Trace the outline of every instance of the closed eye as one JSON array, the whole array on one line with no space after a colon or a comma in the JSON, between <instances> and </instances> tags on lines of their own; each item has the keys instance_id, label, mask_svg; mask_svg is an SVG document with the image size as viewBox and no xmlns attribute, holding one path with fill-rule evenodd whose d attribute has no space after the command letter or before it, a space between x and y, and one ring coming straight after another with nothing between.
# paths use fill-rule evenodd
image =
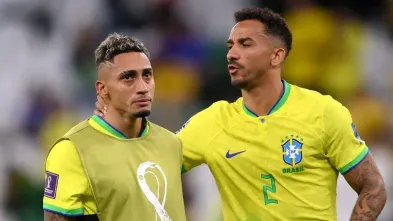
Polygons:
<instances>
[{"instance_id":1,"label":"closed eye","mask_svg":"<svg viewBox=\"0 0 393 221\"><path fill-rule=\"evenodd\" d=\"M247 37L246 38L242 38L238 39L239 44L243 47L250 47L252 45L253 41L251 38Z\"/></svg>"}]
</instances>

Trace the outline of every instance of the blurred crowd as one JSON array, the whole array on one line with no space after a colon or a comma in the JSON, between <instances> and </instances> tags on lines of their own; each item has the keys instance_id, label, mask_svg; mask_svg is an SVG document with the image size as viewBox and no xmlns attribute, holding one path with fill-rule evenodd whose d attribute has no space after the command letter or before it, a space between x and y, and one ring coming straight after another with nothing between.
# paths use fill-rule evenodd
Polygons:
<instances>
[{"instance_id":1,"label":"blurred crowd","mask_svg":"<svg viewBox=\"0 0 393 221\"><path fill-rule=\"evenodd\" d=\"M283 78L290 83L316 90L331 95L349 108L363 140L367 142L384 176L388 189L388 203L379 220L386 221L393 220L393 160L393 138L393 48L393 0L358 1L340 0L152 0L72 0L62 1L40 0L0 0L0 91L1 96L0 133L0 221L34 221L43 220L42 204L44 160L48 149L54 141L76 123L92 115L96 98L94 84L96 77L93 52L100 42L112 31L139 37L151 51L156 83L156 96L150 120L175 132L189 117L218 99L233 101L240 95L239 91L231 86L226 67L226 41L230 30L234 23L233 13L243 7L252 6L268 6L285 17L293 33L293 48L284 66ZM215 184L207 167L203 166L184 175L184 193L189 221L221 221L220 199ZM348 220L356 195L340 175L338 191L338 210L339 220Z\"/></svg>"}]
</instances>

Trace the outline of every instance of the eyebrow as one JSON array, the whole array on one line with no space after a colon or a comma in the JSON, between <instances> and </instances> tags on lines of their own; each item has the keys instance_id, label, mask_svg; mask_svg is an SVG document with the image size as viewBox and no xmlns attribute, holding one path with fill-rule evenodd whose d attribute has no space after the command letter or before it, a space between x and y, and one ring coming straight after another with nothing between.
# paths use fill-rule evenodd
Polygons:
<instances>
[{"instance_id":1,"label":"eyebrow","mask_svg":"<svg viewBox=\"0 0 393 221\"><path fill-rule=\"evenodd\" d=\"M132 75L136 75L138 71L139 70L135 70L133 69L131 70L127 70L120 73L119 75L128 75L126 74ZM142 68L142 73L148 72L152 72L154 70L151 68L144 68L143 70Z\"/></svg>"},{"instance_id":2,"label":"eyebrow","mask_svg":"<svg viewBox=\"0 0 393 221\"><path fill-rule=\"evenodd\" d=\"M253 40L253 39L249 37L245 37L243 38L239 38L238 37L237 42L242 43L243 43L249 40ZM233 44L233 40L231 39L230 38L227 42L227 44Z\"/></svg>"}]
</instances>

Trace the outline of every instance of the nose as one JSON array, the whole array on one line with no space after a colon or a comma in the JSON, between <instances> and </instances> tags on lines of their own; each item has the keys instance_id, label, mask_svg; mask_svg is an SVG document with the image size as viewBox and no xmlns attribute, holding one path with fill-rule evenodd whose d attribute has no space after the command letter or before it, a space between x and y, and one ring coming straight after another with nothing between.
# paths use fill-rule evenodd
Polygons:
<instances>
[{"instance_id":1,"label":"nose","mask_svg":"<svg viewBox=\"0 0 393 221\"><path fill-rule=\"evenodd\" d=\"M148 91L148 86L146 82L144 81L142 77L140 79L139 77L136 83L135 81L136 85L136 90L137 94L144 94L148 93L149 89Z\"/></svg>"},{"instance_id":2,"label":"nose","mask_svg":"<svg viewBox=\"0 0 393 221\"><path fill-rule=\"evenodd\" d=\"M236 50L235 47L233 47L230 49L229 50L227 54L227 60L229 61L233 60L237 60L241 57L240 56Z\"/></svg>"}]
</instances>

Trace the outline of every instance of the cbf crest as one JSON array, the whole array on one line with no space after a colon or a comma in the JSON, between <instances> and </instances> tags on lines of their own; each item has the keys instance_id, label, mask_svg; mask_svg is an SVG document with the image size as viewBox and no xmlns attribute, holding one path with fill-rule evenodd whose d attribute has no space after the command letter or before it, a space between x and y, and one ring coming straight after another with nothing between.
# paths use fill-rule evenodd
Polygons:
<instances>
[{"instance_id":1,"label":"cbf crest","mask_svg":"<svg viewBox=\"0 0 393 221\"><path fill-rule=\"evenodd\" d=\"M301 162L302 162L303 156L303 139L298 136L290 135L291 136L286 136L285 139L282 139L282 143L283 157L283 161L287 164L293 167Z\"/></svg>"}]
</instances>

